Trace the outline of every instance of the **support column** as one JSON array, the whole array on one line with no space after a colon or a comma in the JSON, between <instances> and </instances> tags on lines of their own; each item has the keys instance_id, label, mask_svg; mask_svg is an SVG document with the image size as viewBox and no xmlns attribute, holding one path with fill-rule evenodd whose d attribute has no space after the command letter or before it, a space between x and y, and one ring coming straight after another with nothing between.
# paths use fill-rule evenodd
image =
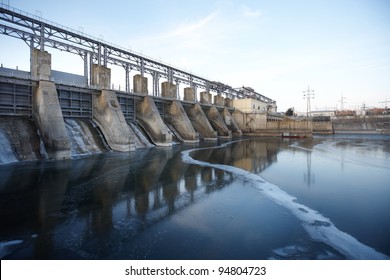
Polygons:
<instances>
[{"instance_id":1,"label":"support column","mask_svg":"<svg viewBox=\"0 0 390 280\"><path fill-rule=\"evenodd\" d=\"M176 94L177 88L176 90L176 85L170 82L163 82L161 85L161 93L162 97L174 99L176 99Z\"/></svg>"},{"instance_id":2,"label":"support column","mask_svg":"<svg viewBox=\"0 0 390 280\"><path fill-rule=\"evenodd\" d=\"M97 86L102 89L99 95L93 95L93 118L94 120L101 130L107 142L111 149L124 152L135 149L134 138L129 129L118 101L115 92L109 90L111 69L95 64L92 68L93 75L92 80L93 85Z\"/></svg>"},{"instance_id":3,"label":"support column","mask_svg":"<svg viewBox=\"0 0 390 280\"><path fill-rule=\"evenodd\" d=\"M195 96L194 89L190 87L186 87L184 90L184 100L187 101L195 102L196 100L195 101Z\"/></svg>"},{"instance_id":4,"label":"support column","mask_svg":"<svg viewBox=\"0 0 390 280\"><path fill-rule=\"evenodd\" d=\"M51 73L51 55L45 51L41 51L37 49L33 49L31 53L31 75L34 77L38 77L39 81L38 87L34 88L32 100L32 112L33 118L39 130L49 157L55 159L62 159L70 158L71 154L71 143L66 131L65 124L62 113L56 89L54 82L50 81Z\"/></svg>"},{"instance_id":5,"label":"support column","mask_svg":"<svg viewBox=\"0 0 390 280\"><path fill-rule=\"evenodd\" d=\"M84 74L85 86L88 86L89 82L88 75L88 54L86 51L83 55L84 65Z\"/></svg>"},{"instance_id":6,"label":"support column","mask_svg":"<svg viewBox=\"0 0 390 280\"><path fill-rule=\"evenodd\" d=\"M148 94L148 83L147 78L139 74L133 76L133 89L134 93L141 94Z\"/></svg>"},{"instance_id":7,"label":"support column","mask_svg":"<svg viewBox=\"0 0 390 280\"><path fill-rule=\"evenodd\" d=\"M207 104L212 104L212 95L210 93L206 92L201 92L200 95L200 103Z\"/></svg>"},{"instance_id":8,"label":"support column","mask_svg":"<svg viewBox=\"0 0 390 280\"><path fill-rule=\"evenodd\" d=\"M215 95L217 96L214 96L214 105L219 106L224 106L225 102L225 98L219 95Z\"/></svg>"},{"instance_id":9,"label":"support column","mask_svg":"<svg viewBox=\"0 0 390 280\"><path fill-rule=\"evenodd\" d=\"M125 80L126 78L125 85L125 90L127 93L130 92L130 81L129 77L130 71L130 65L126 65L125 70Z\"/></svg>"},{"instance_id":10,"label":"support column","mask_svg":"<svg viewBox=\"0 0 390 280\"><path fill-rule=\"evenodd\" d=\"M153 90L152 95L155 96L159 96L159 81L160 77L158 73L156 71L153 75Z\"/></svg>"}]
</instances>

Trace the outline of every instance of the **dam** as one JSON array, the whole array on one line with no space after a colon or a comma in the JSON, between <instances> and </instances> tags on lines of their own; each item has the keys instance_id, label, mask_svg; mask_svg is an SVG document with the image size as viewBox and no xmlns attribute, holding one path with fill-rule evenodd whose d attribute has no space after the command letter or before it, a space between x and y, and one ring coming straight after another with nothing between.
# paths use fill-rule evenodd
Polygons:
<instances>
[{"instance_id":1,"label":"dam","mask_svg":"<svg viewBox=\"0 0 390 280\"><path fill-rule=\"evenodd\" d=\"M10 260L18 259L157 260L240 259L244 260L293 259L373 259L388 260L390 255L390 232L389 135L318 135L310 137L315 129L324 133L343 130L350 125L334 126L329 121L315 123L309 119L289 118L277 112L276 102L248 87L235 88L223 83L203 78L71 29L1 4L0 9L0 34L25 42L30 59L30 69L25 71L0 65L0 244L0 258ZM83 75L54 70L57 50L75 54L84 68ZM117 89L113 86L114 66L122 68L126 87Z\"/></svg>"},{"instance_id":2,"label":"dam","mask_svg":"<svg viewBox=\"0 0 390 280\"><path fill-rule=\"evenodd\" d=\"M32 160L42 158L65 159L81 150L85 153L107 150L125 152L149 145L170 146L174 143L196 143L200 141L214 141L247 135L258 135L277 136L292 132L304 135L311 135L312 130L310 121L285 120L279 116L271 115L277 111L276 102L248 87L234 88L222 82L211 81L98 39L46 20L37 18L27 13L2 4L0 10L1 34L22 40L28 45L30 53L30 72L0 67L0 133L5 142L11 143L12 154L19 160ZM53 48L81 56L84 69L84 76L52 70L52 56L46 48ZM111 70L108 65L122 66L126 75L124 92L111 87ZM137 72L131 78L130 71Z\"/></svg>"}]
</instances>

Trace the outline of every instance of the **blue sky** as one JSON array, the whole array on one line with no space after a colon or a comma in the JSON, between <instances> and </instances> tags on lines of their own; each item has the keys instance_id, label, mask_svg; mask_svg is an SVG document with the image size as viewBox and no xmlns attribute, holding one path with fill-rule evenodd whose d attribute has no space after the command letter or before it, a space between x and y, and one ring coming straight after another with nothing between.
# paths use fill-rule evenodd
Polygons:
<instances>
[{"instance_id":1,"label":"blue sky","mask_svg":"<svg viewBox=\"0 0 390 280\"><path fill-rule=\"evenodd\" d=\"M223 82L234 87L248 86L277 101L279 112L294 106L299 111L306 111L306 103L302 93L308 86L315 91L315 97L312 101L312 109L341 106L341 96L345 96L344 108L357 109L364 103L368 106L383 106L382 101L388 100L390 105L390 0L355 0L237 1L233 0L205 1L154 0L132 1L81 1L0 0L14 7L97 37L173 65L209 79ZM0 54L0 63L9 68L29 69L29 56L27 44L1 35ZM83 74L83 64L81 58L47 49L52 55L52 69ZM124 70L113 67L112 84L125 86Z\"/></svg>"}]
</instances>

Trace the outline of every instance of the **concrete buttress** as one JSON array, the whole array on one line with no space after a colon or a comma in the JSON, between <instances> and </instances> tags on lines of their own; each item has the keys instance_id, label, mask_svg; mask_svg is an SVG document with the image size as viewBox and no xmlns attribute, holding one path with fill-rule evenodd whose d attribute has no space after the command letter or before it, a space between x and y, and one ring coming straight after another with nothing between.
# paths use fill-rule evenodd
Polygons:
<instances>
[{"instance_id":1,"label":"concrete buttress","mask_svg":"<svg viewBox=\"0 0 390 280\"><path fill-rule=\"evenodd\" d=\"M101 90L101 94L93 96L93 119L101 130L107 142L111 149L123 152L130 151L135 149L135 144L130 131L123 114L116 96L115 92L107 90Z\"/></svg>"},{"instance_id":2,"label":"concrete buttress","mask_svg":"<svg viewBox=\"0 0 390 280\"><path fill-rule=\"evenodd\" d=\"M145 96L142 100L138 101L136 105L136 115L137 121L149 136L153 143L159 146L172 146L172 136L169 131L167 127L164 123L153 100L151 96Z\"/></svg>"},{"instance_id":3,"label":"concrete buttress","mask_svg":"<svg viewBox=\"0 0 390 280\"><path fill-rule=\"evenodd\" d=\"M199 134L195 130L180 101L172 101L170 105L166 105L164 112L164 117L167 123L169 123L180 135L184 142L199 142Z\"/></svg>"},{"instance_id":4,"label":"concrete buttress","mask_svg":"<svg viewBox=\"0 0 390 280\"><path fill-rule=\"evenodd\" d=\"M214 130L209 121L201 106L200 105L196 103L191 106L192 107L187 107L185 108L187 115L195 129L204 140L212 141L216 141L218 136L217 132L215 131Z\"/></svg>"},{"instance_id":5,"label":"concrete buttress","mask_svg":"<svg viewBox=\"0 0 390 280\"><path fill-rule=\"evenodd\" d=\"M242 137L242 132L236 123L234 119L227 108L224 108L223 111L223 115L224 121L228 128L228 129L232 131L233 135Z\"/></svg>"},{"instance_id":6,"label":"concrete buttress","mask_svg":"<svg viewBox=\"0 0 390 280\"><path fill-rule=\"evenodd\" d=\"M204 110L206 115L212 126L217 132L219 137L224 138L230 138L232 137L232 133L227 126L224 121L221 115L215 106L211 106L211 107Z\"/></svg>"},{"instance_id":7,"label":"concrete buttress","mask_svg":"<svg viewBox=\"0 0 390 280\"><path fill-rule=\"evenodd\" d=\"M51 74L51 55L44 51L33 49L31 53L31 75L34 77L38 77L39 81L38 86L33 90L32 105L32 112L33 118L38 128L40 134L42 138L49 157L55 159L59 159L70 158L71 154L71 147L70 140L67 134L63 117L56 89L54 82L49 81Z\"/></svg>"}]
</instances>

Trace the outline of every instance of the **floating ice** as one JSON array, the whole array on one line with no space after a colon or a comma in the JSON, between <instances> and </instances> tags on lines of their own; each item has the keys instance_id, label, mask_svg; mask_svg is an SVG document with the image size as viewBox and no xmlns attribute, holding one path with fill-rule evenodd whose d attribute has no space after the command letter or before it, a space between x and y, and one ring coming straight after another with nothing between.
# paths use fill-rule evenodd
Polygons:
<instances>
[{"instance_id":1,"label":"floating ice","mask_svg":"<svg viewBox=\"0 0 390 280\"><path fill-rule=\"evenodd\" d=\"M389 257L360 242L352 236L338 229L330 220L311 208L296 202L296 198L287 193L272 183L265 181L262 177L237 167L220 164L214 164L193 159L190 155L191 152L199 150L210 149L210 147L204 148L187 150L182 152L182 157L183 161L189 164L194 164L202 166L215 168L233 173L240 178L247 181L253 187L262 191L261 194L287 209L302 222L304 228L313 240L325 243L344 255L348 259L389 259ZM233 143L231 142L212 148L220 148Z\"/></svg>"}]
</instances>

